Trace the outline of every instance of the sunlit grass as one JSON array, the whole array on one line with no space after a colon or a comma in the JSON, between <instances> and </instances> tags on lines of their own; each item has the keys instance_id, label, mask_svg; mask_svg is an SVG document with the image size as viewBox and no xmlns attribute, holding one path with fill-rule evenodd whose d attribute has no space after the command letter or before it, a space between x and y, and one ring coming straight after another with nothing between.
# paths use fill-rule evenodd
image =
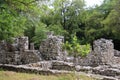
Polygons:
<instances>
[{"instance_id":1,"label":"sunlit grass","mask_svg":"<svg viewBox=\"0 0 120 80\"><path fill-rule=\"evenodd\" d=\"M66 74L56 75L43 75L35 74L23 73L19 73L11 71L6 71L0 70L0 80L97 80L90 77L86 76L82 74L78 75L70 74L68 74L64 75Z\"/></svg>"}]
</instances>

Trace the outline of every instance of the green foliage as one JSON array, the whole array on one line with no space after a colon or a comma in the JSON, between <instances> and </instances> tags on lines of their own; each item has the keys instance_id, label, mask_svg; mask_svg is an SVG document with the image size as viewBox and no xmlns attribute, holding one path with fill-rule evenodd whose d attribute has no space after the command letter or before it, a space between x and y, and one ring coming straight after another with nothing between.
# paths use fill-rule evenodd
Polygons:
<instances>
[{"instance_id":1,"label":"green foliage","mask_svg":"<svg viewBox=\"0 0 120 80\"><path fill-rule=\"evenodd\" d=\"M0 40L4 39L8 41L13 37L20 36L28 36L30 40L30 42L35 42L35 45L38 46L40 42L44 39L45 39L46 35L45 33L48 31L53 31L57 35L61 35L65 36L65 40L66 42L65 44L67 49L72 51L69 52L79 53L84 56L83 54L85 54L90 51L88 51L83 49L89 46L87 45L83 47L81 44L84 44L92 43L95 39L101 38L111 38L111 39L120 41L120 19L119 21L120 13L120 1L118 0L104 0L104 1L101 6L96 6L93 8L89 8L85 9L85 4L84 0L52 0L54 1L46 0L1 0L0 3ZM73 38L74 33L76 33L76 37L74 36ZM81 52L79 51L84 50ZM80 45L79 42L81 43Z\"/></svg>"},{"instance_id":2,"label":"green foliage","mask_svg":"<svg viewBox=\"0 0 120 80\"><path fill-rule=\"evenodd\" d=\"M6 39L7 40L11 38L11 37L22 36L24 35L24 32L27 27L26 28L26 23L28 19L26 16L35 14L36 12L35 8L36 9L38 9L36 3L36 1L32 0L16 0L18 1L14 0L4 0L0 1L0 40ZM27 24L30 25L32 24Z\"/></svg>"},{"instance_id":3,"label":"green foliage","mask_svg":"<svg viewBox=\"0 0 120 80\"><path fill-rule=\"evenodd\" d=\"M3 9L0 13L1 14L0 17L0 40L6 39L10 39L8 38L13 37L23 35L23 34L25 27L23 25L25 24L26 20L23 16L19 15L17 15L11 14L13 13L9 10Z\"/></svg>"},{"instance_id":4,"label":"green foliage","mask_svg":"<svg viewBox=\"0 0 120 80\"><path fill-rule=\"evenodd\" d=\"M87 45L81 45L80 50L80 54L83 58L84 57L89 53L90 53L90 44L85 44Z\"/></svg>"},{"instance_id":5,"label":"green foliage","mask_svg":"<svg viewBox=\"0 0 120 80\"><path fill-rule=\"evenodd\" d=\"M66 31L63 29L61 25L50 25L48 28L48 30L52 31L56 34L54 35L62 35L66 34Z\"/></svg>"},{"instance_id":6,"label":"green foliage","mask_svg":"<svg viewBox=\"0 0 120 80\"><path fill-rule=\"evenodd\" d=\"M120 40L120 32L119 34L120 30L120 20L119 22L120 18L119 20L120 14L120 3L119 5L120 1L117 1L115 0L114 3L116 2L117 3L113 6L116 8L113 8L109 14L102 22L104 25L104 31L108 33L106 34L113 39L117 39Z\"/></svg>"},{"instance_id":7,"label":"green foliage","mask_svg":"<svg viewBox=\"0 0 120 80\"><path fill-rule=\"evenodd\" d=\"M82 56L80 57L85 57L90 51L90 45L88 44L84 45L80 45L80 43L78 41L77 37L74 35L72 39L72 42L70 44L67 40L63 47L67 50L68 50L69 54L74 56L75 57Z\"/></svg>"},{"instance_id":8,"label":"green foliage","mask_svg":"<svg viewBox=\"0 0 120 80\"><path fill-rule=\"evenodd\" d=\"M41 41L45 39L47 35L46 36L46 32L48 32L47 28L46 30L46 25L42 23L39 23L39 25L35 27L35 35L32 39L36 46L34 47L38 48L41 42Z\"/></svg>"},{"instance_id":9,"label":"green foliage","mask_svg":"<svg viewBox=\"0 0 120 80\"><path fill-rule=\"evenodd\" d=\"M62 25L63 29L67 31L68 35L66 36L65 34L64 37L65 35L69 41L71 35L79 31L80 29L79 25L80 23L79 19L79 15L83 10L84 4L83 0L71 0L73 1L67 0L56 0L53 2L54 12L54 16L55 22L60 23Z\"/></svg>"}]
</instances>

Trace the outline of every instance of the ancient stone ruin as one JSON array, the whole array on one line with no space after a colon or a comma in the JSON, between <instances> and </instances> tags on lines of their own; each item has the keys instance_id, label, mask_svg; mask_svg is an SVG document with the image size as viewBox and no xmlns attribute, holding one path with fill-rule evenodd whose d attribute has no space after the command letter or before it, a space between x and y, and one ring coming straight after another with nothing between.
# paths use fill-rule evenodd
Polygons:
<instances>
[{"instance_id":1,"label":"ancient stone ruin","mask_svg":"<svg viewBox=\"0 0 120 80\"><path fill-rule=\"evenodd\" d=\"M38 50L29 50L29 44L28 37L21 37L19 38L14 38L14 40L13 44L7 43L6 41L2 41L0 44L0 55L1 59L0 57L0 63L5 64L15 64L19 65L22 64L26 64L40 61L41 59L41 57L37 55L39 54Z\"/></svg>"},{"instance_id":2,"label":"ancient stone ruin","mask_svg":"<svg viewBox=\"0 0 120 80\"><path fill-rule=\"evenodd\" d=\"M93 49L90 54L86 55L88 56L84 58L77 58L79 59L79 63L78 64L82 66L92 66L107 65L112 65L120 63L120 62L118 62L120 59L120 57L118 57L119 55L119 51L118 51L114 49L114 45L111 40L107 40L102 38L103 39L99 39L93 42Z\"/></svg>"},{"instance_id":3,"label":"ancient stone ruin","mask_svg":"<svg viewBox=\"0 0 120 80\"><path fill-rule=\"evenodd\" d=\"M120 78L120 51L114 49L114 45L112 42L112 40L103 39L103 38L97 40L93 42L93 50L85 57L79 57L77 58L77 62L78 63L74 64L74 57L70 57L67 55L67 51L66 51L62 48L63 40L64 42L64 37L62 36L56 36L51 32L49 32L47 37L48 38L43 41L42 41L40 45L39 50L35 50L34 45L34 43L29 43L28 37L24 37L14 38L13 42L12 44L8 43L5 41L0 42L0 67L5 69L12 70L10 69L20 71L35 72L35 73L39 72L40 73L49 73L51 74L56 72L56 70L58 70L57 73L60 73L64 71L62 70L69 71L82 71L87 73L96 74L107 76L107 77L104 78L109 78L113 77L112 80L119 80ZM106 80L108 79L104 79Z\"/></svg>"},{"instance_id":4,"label":"ancient stone ruin","mask_svg":"<svg viewBox=\"0 0 120 80\"><path fill-rule=\"evenodd\" d=\"M114 63L113 59L114 61L114 46L111 40L102 39L98 40L94 41L93 45L94 43L93 48L94 48L93 53L94 57L96 61L95 63L98 63L98 65L102 65L113 64Z\"/></svg>"},{"instance_id":5,"label":"ancient stone ruin","mask_svg":"<svg viewBox=\"0 0 120 80\"><path fill-rule=\"evenodd\" d=\"M66 55L65 50L63 50L62 46L64 39L64 37L62 36L54 36L52 32L49 32L48 35L47 39L42 42L41 42L39 50L44 60L64 60L67 54Z\"/></svg>"},{"instance_id":6,"label":"ancient stone ruin","mask_svg":"<svg viewBox=\"0 0 120 80\"><path fill-rule=\"evenodd\" d=\"M13 43L11 44L4 41L3 40L0 44L0 57L1 55L0 63L5 64L18 64L16 65L25 64L38 62L42 60L62 60L64 61L67 56L67 52L64 50L63 50L62 46L64 39L64 37L62 36L54 36L52 32L49 32L48 35L47 40L46 38L43 42L42 40L39 50L35 50L34 47L34 43L30 43L30 45L29 44L29 42L28 37L23 37L15 38L13 39ZM30 48L29 50L29 45L30 47Z\"/></svg>"}]
</instances>

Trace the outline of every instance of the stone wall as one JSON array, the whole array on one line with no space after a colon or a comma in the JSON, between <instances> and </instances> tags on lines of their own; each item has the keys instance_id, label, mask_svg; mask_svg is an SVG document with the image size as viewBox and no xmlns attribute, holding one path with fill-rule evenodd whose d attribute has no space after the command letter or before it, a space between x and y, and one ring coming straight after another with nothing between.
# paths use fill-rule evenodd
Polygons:
<instances>
[{"instance_id":1,"label":"stone wall","mask_svg":"<svg viewBox=\"0 0 120 80\"><path fill-rule=\"evenodd\" d=\"M67 66L66 67L69 65L64 65L61 63L59 61L73 62L74 63L74 60L78 62L73 65L76 66L76 65L87 66L94 66L105 65L109 65L120 64L120 52L114 49L114 45L111 40L101 39L99 39L93 42L93 50L85 57L80 57L75 60L74 58L67 57L67 52L62 48L62 44L64 40L64 37L60 36L54 36L53 33L48 33L48 38L43 41L40 46L39 50L34 50L34 43L30 43L30 50L29 48L29 44L28 37L24 37L16 38L14 39L14 43L12 44L10 44L4 41L0 42L0 63L5 64L18 64L16 65L25 64L34 63L45 60L45 61L58 60L58 61L59 65L55 65L54 68L59 69L63 66L63 67ZM43 66L47 64L48 63L44 64L43 62ZM70 59L67 59L68 58ZM59 66L61 67L58 67Z\"/></svg>"},{"instance_id":2,"label":"stone wall","mask_svg":"<svg viewBox=\"0 0 120 80\"><path fill-rule=\"evenodd\" d=\"M28 37L22 37L18 38L14 38L13 40L13 43L11 44L7 42L3 41L0 43L0 63L5 64L18 64L16 65L25 64L37 62L41 60L41 56L38 54L40 54L39 51L35 50L29 50L29 46L28 43L29 45Z\"/></svg>"},{"instance_id":3,"label":"stone wall","mask_svg":"<svg viewBox=\"0 0 120 80\"><path fill-rule=\"evenodd\" d=\"M48 35L47 39L42 42L41 42L39 50L44 60L64 60L66 56L66 52L62 49L62 44L64 40L64 37L62 36L54 36L52 32L49 32Z\"/></svg>"},{"instance_id":4,"label":"stone wall","mask_svg":"<svg viewBox=\"0 0 120 80\"><path fill-rule=\"evenodd\" d=\"M113 59L114 61L114 46L111 40L102 39L94 41L93 45L94 43L93 48L94 48L93 52L94 50L93 54L97 56L96 57L99 61L96 63L105 64L113 64L114 63ZM95 58L95 60L96 60L96 59Z\"/></svg>"},{"instance_id":5,"label":"stone wall","mask_svg":"<svg viewBox=\"0 0 120 80\"><path fill-rule=\"evenodd\" d=\"M119 60L120 62L120 57L118 57L119 55L119 51L114 50L114 45L111 40L101 39L99 39L93 42L93 51L91 51L91 53L87 55L87 57L82 58L80 57L78 58L79 62L78 64L82 66L92 66L107 65L112 65L120 63Z\"/></svg>"},{"instance_id":6,"label":"stone wall","mask_svg":"<svg viewBox=\"0 0 120 80\"><path fill-rule=\"evenodd\" d=\"M63 40L64 38L61 36L55 36L51 33L49 33L48 36L48 38L43 41L40 46L40 49L38 50L34 50L34 43L30 43L30 50L29 47L28 42L29 42L27 37L22 37L14 39L15 43L11 44L8 43L4 41L0 42L0 65L1 63L0 67L6 69L15 71L26 72L33 72L42 74L46 73L45 74L49 73L52 74L55 72L51 72L52 70L57 71L59 72L64 70L69 71L75 71L73 70L81 71L89 73L98 74L108 76L110 76L120 79L120 51L118 51L114 49L114 45L111 40L101 39L99 39L93 42L93 50L85 57L80 57L75 60L73 57L67 57L67 52L63 50L62 46ZM11 66L8 65L8 64L15 64ZM78 62L74 64L74 60ZM16 65L22 65L20 66L14 66ZM4 65L6 65L7 63L7 66Z\"/></svg>"},{"instance_id":7,"label":"stone wall","mask_svg":"<svg viewBox=\"0 0 120 80\"><path fill-rule=\"evenodd\" d=\"M20 56L21 60L20 58L20 62L23 64L33 63L41 61L41 56L37 54L39 54L40 53L36 50L30 50L23 52Z\"/></svg>"},{"instance_id":8,"label":"stone wall","mask_svg":"<svg viewBox=\"0 0 120 80\"><path fill-rule=\"evenodd\" d=\"M114 56L119 57L120 57L120 51L116 50L114 50Z\"/></svg>"},{"instance_id":9,"label":"stone wall","mask_svg":"<svg viewBox=\"0 0 120 80\"><path fill-rule=\"evenodd\" d=\"M3 41L0 44L0 54L1 60L0 58L0 63L5 64L19 64L17 65L24 64L33 63L38 62L42 60L65 60L66 56L67 56L67 52L62 49L62 44L64 40L64 37L62 36L54 36L52 32L49 32L47 38L48 39L45 39L42 43L41 41L40 49L38 50L34 50L34 43L30 43L30 50L29 47L29 42L28 37L23 36L25 37L14 38L13 41L13 43L11 44L7 42Z\"/></svg>"},{"instance_id":10,"label":"stone wall","mask_svg":"<svg viewBox=\"0 0 120 80\"><path fill-rule=\"evenodd\" d=\"M14 60L15 55L14 54L12 51L12 48L10 44L9 44L5 41L1 41L0 44L0 63L8 63L12 64Z\"/></svg>"},{"instance_id":11,"label":"stone wall","mask_svg":"<svg viewBox=\"0 0 120 80\"><path fill-rule=\"evenodd\" d=\"M57 66L51 69L48 69L42 68L43 63L45 63L45 64L49 62L47 61L41 61L43 62L28 64L30 65L16 65L4 64L0 64L0 68L4 70L14 71L19 72L29 73L33 73L45 75L50 75L63 74L61 75L71 73L73 74L74 73L73 70L74 70L76 74L80 74L84 72L88 74L88 75L92 77L92 75L96 76L96 77L97 79L98 80L120 80L120 67L117 67L117 68L114 66L104 66L106 65L102 66L93 67L87 66L77 66L75 67L69 63L66 63L61 61L57 62L59 61L53 61L53 64L56 65L57 65ZM68 70L69 68L70 70L69 72ZM58 68L58 69L55 68L59 67ZM77 72L75 71L76 69L77 71ZM64 68L62 67L65 66ZM99 77L97 77L98 76L99 74ZM61 66L62 65L64 66ZM66 70L67 69L67 72Z\"/></svg>"},{"instance_id":12,"label":"stone wall","mask_svg":"<svg viewBox=\"0 0 120 80\"><path fill-rule=\"evenodd\" d=\"M35 63L26 64L27 67L33 67L40 68L44 70L62 70L71 71L75 70L75 67L73 63L65 62L63 61L53 60L51 61L42 61Z\"/></svg>"},{"instance_id":13,"label":"stone wall","mask_svg":"<svg viewBox=\"0 0 120 80\"><path fill-rule=\"evenodd\" d=\"M15 65L5 64L6 65L0 64L0 68L4 70L13 71L18 72L31 73L39 74L44 75L55 75L60 74L65 75L63 74L73 73L69 71L65 71L51 70L45 70L38 68L33 67L29 67L21 65L17 65L19 66Z\"/></svg>"},{"instance_id":14,"label":"stone wall","mask_svg":"<svg viewBox=\"0 0 120 80\"><path fill-rule=\"evenodd\" d=\"M70 63L62 61L52 61L52 67L49 69L57 70L61 70L74 71L75 69L75 67L73 63Z\"/></svg>"},{"instance_id":15,"label":"stone wall","mask_svg":"<svg viewBox=\"0 0 120 80\"><path fill-rule=\"evenodd\" d=\"M20 51L28 50L29 48L29 42L28 37L24 36L25 37L13 38L13 42L12 46L13 46L15 50Z\"/></svg>"},{"instance_id":16,"label":"stone wall","mask_svg":"<svg viewBox=\"0 0 120 80\"><path fill-rule=\"evenodd\" d=\"M119 66L114 67L116 66L113 67L113 66L104 65L100 66L102 65L96 67L84 66L77 66L77 71L86 72L84 73L89 73L97 75L101 75L101 78L103 76L107 78L101 80L120 80L120 71Z\"/></svg>"}]
</instances>

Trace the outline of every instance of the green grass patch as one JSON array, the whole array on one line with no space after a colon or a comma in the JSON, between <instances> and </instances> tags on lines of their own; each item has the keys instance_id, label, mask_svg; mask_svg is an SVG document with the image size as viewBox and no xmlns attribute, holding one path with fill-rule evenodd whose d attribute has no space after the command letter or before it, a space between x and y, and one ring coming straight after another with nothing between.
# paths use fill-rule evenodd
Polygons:
<instances>
[{"instance_id":1,"label":"green grass patch","mask_svg":"<svg viewBox=\"0 0 120 80\"><path fill-rule=\"evenodd\" d=\"M54 75L43 75L35 74L23 73L19 73L11 71L5 71L1 70L0 73L0 80L96 80L96 79L86 76L82 74L78 75L72 74L68 74Z\"/></svg>"}]
</instances>

